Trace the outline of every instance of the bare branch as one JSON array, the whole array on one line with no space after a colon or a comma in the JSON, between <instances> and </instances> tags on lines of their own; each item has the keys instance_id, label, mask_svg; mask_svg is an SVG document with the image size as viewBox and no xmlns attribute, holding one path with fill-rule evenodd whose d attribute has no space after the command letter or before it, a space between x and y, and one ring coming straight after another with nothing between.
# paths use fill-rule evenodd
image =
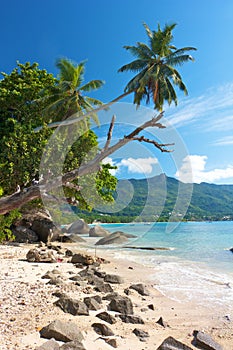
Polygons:
<instances>
[{"instance_id":1,"label":"bare branch","mask_svg":"<svg viewBox=\"0 0 233 350\"><path fill-rule=\"evenodd\" d=\"M135 140L141 142L151 143L152 144L162 152L168 152L166 153L173 152L173 150L169 150L163 147L173 146L174 144L175 143L169 144L160 144L154 140L149 139L144 137L145 136L140 136L142 137L134 137L130 140Z\"/></svg>"},{"instance_id":2,"label":"bare branch","mask_svg":"<svg viewBox=\"0 0 233 350\"><path fill-rule=\"evenodd\" d=\"M114 128L114 122L115 124L116 117L117 116L113 115L109 128L108 134L107 136L107 140L105 145L103 149L104 150L108 149L109 146L111 141L113 128Z\"/></svg>"}]
</instances>

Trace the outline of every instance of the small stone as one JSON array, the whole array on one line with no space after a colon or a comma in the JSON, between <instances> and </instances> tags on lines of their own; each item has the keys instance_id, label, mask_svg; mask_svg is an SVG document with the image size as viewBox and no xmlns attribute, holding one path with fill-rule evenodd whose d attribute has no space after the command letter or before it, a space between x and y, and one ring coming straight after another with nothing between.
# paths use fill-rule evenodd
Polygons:
<instances>
[{"instance_id":1,"label":"small stone","mask_svg":"<svg viewBox=\"0 0 233 350\"><path fill-rule=\"evenodd\" d=\"M165 328L169 326L168 325L167 322L164 321L162 317L160 317L158 321L156 323L160 325Z\"/></svg>"},{"instance_id":2,"label":"small stone","mask_svg":"<svg viewBox=\"0 0 233 350\"><path fill-rule=\"evenodd\" d=\"M129 287L131 289L133 289L139 293L140 295L145 296L149 296L150 294L145 285L141 283L137 283L139 284L134 284Z\"/></svg>"},{"instance_id":3,"label":"small stone","mask_svg":"<svg viewBox=\"0 0 233 350\"><path fill-rule=\"evenodd\" d=\"M101 335L104 336L113 336L114 334L112 330L106 325L101 323L93 323L92 326L96 333Z\"/></svg>"},{"instance_id":4,"label":"small stone","mask_svg":"<svg viewBox=\"0 0 233 350\"><path fill-rule=\"evenodd\" d=\"M106 322L110 324L113 324L117 322L115 317L109 314L109 313L105 311L103 312L102 312L96 315L96 317L97 317Z\"/></svg>"}]
</instances>

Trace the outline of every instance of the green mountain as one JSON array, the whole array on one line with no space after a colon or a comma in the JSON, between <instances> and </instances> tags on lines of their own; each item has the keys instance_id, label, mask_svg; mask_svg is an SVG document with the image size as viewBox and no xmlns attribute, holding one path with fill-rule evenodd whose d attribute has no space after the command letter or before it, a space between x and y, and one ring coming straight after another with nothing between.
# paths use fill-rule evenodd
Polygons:
<instances>
[{"instance_id":1,"label":"green mountain","mask_svg":"<svg viewBox=\"0 0 233 350\"><path fill-rule=\"evenodd\" d=\"M158 221L167 221L168 219L177 220L233 220L233 185L218 185L206 183L196 184L185 184L164 174L147 179L141 179L119 180L119 189L115 196L116 202L109 207L109 211L106 212L106 208L101 212L95 210L91 213L80 212L81 215L90 221L94 219L100 220L103 222Z\"/></svg>"}]
</instances>

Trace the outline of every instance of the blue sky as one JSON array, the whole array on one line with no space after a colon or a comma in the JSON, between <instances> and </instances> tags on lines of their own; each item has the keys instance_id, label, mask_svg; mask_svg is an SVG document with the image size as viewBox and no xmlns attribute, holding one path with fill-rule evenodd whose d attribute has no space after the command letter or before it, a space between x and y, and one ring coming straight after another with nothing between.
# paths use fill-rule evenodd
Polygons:
<instances>
[{"instance_id":1,"label":"blue sky","mask_svg":"<svg viewBox=\"0 0 233 350\"><path fill-rule=\"evenodd\" d=\"M60 57L67 57L77 62L87 59L85 80L102 79L106 82L103 88L93 95L107 102L122 93L125 85L132 75L117 72L118 68L132 60L130 54L123 49L123 45L133 45L138 41L148 41L142 23L146 22L151 29L156 29L158 22L162 27L166 23L176 22L177 26L174 31L174 44L178 47L193 46L199 49L192 55L196 58L194 63L188 63L179 69L189 92L189 97L179 96L179 107L166 107L164 123L168 126L164 131L150 131L162 141L175 141L174 152L170 154L161 154L152 148L134 144L113 157L113 163L119 165L118 177L135 177L152 176L164 171L168 176L175 176L184 181L189 181L189 164L192 163L193 182L233 183L233 70L232 66L233 48L233 0L189 0L165 0L161 1L151 0L120 0L116 1L102 0L81 1L77 0L42 0L28 1L9 0L1 2L1 45L0 70L9 73L16 65L17 60L23 63L27 61L39 63L40 67L56 75L55 60ZM130 116L120 115L118 120L121 124L121 128L114 131L116 140L126 123L132 126L144 120L138 111ZM119 110L127 110L127 103L132 107L132 97L123 100ZM114 107L110 114L115 111Z\"/></svg>"}]
</instances>

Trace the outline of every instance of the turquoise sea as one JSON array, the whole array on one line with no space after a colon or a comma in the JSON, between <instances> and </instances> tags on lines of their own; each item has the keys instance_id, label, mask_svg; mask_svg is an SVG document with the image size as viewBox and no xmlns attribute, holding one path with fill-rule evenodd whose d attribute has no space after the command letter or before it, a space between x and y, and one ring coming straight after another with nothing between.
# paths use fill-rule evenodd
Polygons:
<instances>
[{"instance_id":1,"label":"turquoise sea","mask_svg":"<svg viewBox=\"0 0 233 350\"><path fill-rule=\"evenodd\" d=\"M145 265L148 265L154 269L153 281L156 287L163 293L171 298L178 300L186 300L195 299L196 302L206 304L223 306L232 310L233 300L233 254L229 249L233 247L233 222L227 221L223 222L183 222L176 225L172 230L168 223L141 223L119 224L101 224L111 232L118 231L135 234L137 239L130 239L128 245L133 246L146 247L169 248L169 250L151 250L133 249L127 248L127 245L114 247L114 252L115 256L126 260L139 262ZM104 249L113 249L113 248L104 246ZM99 250L103 249L98 247Z\"/></svg>"}]
</instances>

